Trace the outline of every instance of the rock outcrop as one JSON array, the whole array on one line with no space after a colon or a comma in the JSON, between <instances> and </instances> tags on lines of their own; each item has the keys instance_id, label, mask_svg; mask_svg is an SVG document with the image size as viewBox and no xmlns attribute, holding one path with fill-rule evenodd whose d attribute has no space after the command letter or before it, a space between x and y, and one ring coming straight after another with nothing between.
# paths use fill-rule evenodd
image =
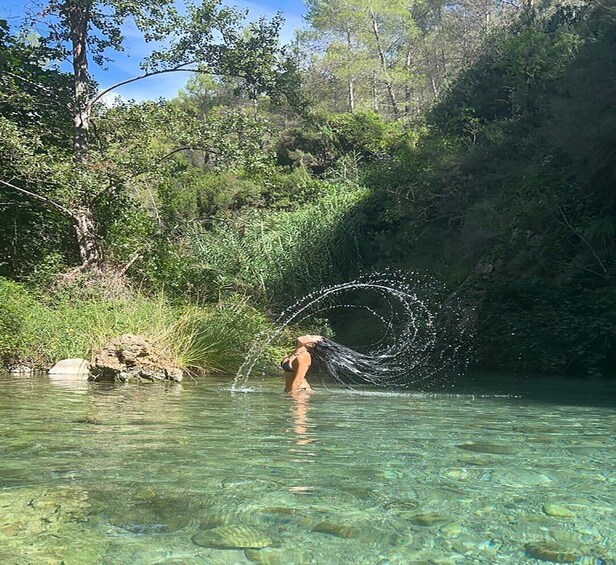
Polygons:
<instances>
[{"instance_id":1,"label":"rock outcrop","mask_svg":"<svg viewBox=\"0 0 616 565\"><path fill-rule=\"evenodd\" d=\"M129 334L124 334L110 341L94 354L90 369L89 380L96 381L124 382L131 381L141 382L154 381L181 381L183 377L182 370L172 365L156 350L154 346L141 336Z\"/></svg>"}]
</instances>

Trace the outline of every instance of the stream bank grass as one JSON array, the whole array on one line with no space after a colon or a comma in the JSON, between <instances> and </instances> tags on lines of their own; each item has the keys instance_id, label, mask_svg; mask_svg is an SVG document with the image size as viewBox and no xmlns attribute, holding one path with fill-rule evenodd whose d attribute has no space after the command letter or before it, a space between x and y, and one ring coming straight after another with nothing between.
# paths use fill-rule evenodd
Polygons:
<instances>
[{"instance_id":1,"label":"stream bank grass","mask_svg":"<svg viewBox=\"0 0 616 565\"><path fill-rule=\"evenodd\" d=\"M176 364L195 374L218 372L228 374L235 373L243 361L248 350L254 339L259 335L274 328L273 323L262 313L250 305L245 297L234 295L221 302L204 307L190 306L182 308L174 323L153 339L163 351L168 351ZM273 347L266 351L265 363L282 355L280 351Z\"/></svg>"},{"instance_id":2,"label":"stream bank grass","mask_svg":"<svg viewBox=\"0 0 616 565\"><path fill-rule=\"evenodd\" d=\"M107 341L124 333L141 335L153 343L168 361L197 374L212 372L236 372L253 338L259 333L271 327L271 322L242 298L232 297L220 303L202 307L171 304L162 294L152 297L136 292L120 298L73 297L66 293L51 300L11 281L0 279L0 363L6 367L23 364L42 369L51 366L60 359L76 357L90 358L93 352Z\"/></svg>"}]
</instances>

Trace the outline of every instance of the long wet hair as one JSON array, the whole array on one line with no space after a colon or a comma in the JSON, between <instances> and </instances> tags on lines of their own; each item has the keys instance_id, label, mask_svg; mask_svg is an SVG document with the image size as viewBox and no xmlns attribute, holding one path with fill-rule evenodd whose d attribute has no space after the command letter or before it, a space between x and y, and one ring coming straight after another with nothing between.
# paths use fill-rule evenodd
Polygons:
<instances>
[{"instance_id":1,"label":"long wet hair","mask_svg":"<svg viewBox=\"0 0 616 565\"><path fill-rule=\"evenodd\" d=\"M346 385L366 383L382 385L402 384L408 375L408 365L393 355L385 353L362 353L324 337L308 349L313 359L317 361L317 367L323 370L339 383Z\"/></svg>"}]
</instances>

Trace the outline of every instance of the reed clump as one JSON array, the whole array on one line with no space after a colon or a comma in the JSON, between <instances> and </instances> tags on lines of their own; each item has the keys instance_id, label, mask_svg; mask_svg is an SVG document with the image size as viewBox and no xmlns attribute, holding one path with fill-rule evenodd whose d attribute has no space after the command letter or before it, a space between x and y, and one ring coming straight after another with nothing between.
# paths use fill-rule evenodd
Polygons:
<instances>
[{"instance_id":1,"label":"reed clump","mask_svg":"<svg viewBox=\"0 0 616 565\"><path fill-rule=\"evenodd\" d=\"M192 256L196 258L211 287L218 289L232 289L251 296L262 304L285 304L318 288L344 280L356 270L359 258L358 236L362 223L360 205L370 195L366 189L355 185L331 184L326 195L295 210L282 213L256 211L244 214L233 222L220 222L207 230L195 224L187 235Z\"/></svg>"}]
</instances>

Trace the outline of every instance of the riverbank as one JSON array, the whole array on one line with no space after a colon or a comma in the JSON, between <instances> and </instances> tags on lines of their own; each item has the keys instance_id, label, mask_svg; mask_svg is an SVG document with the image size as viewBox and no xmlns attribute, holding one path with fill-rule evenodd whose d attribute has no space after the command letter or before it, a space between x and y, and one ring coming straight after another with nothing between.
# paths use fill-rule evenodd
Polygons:
<instances>
[{"instance_id":1,"label":"riverbank","mask_svg":"<svg viewBox=\"0 0 616 565\"><path fill-rule=\"evenodd\" d=\"M163 294L149 295L124 285L102 288L68 285L43 292L33 290L12 281L0 278L0 367L7 369L22 365L37 371L46 371L60 359L73 358L89 359L93 352L111 339L126 333L141 335L150 341L170 363L196 374L219 372L234 372L243 360L248 346L256 335L273 327L272 321L239 296L230 296L215 304L197 305L171 301ZM266 357L277 358L281 354L272 348Z\"/></svg>"}]
</instances>

